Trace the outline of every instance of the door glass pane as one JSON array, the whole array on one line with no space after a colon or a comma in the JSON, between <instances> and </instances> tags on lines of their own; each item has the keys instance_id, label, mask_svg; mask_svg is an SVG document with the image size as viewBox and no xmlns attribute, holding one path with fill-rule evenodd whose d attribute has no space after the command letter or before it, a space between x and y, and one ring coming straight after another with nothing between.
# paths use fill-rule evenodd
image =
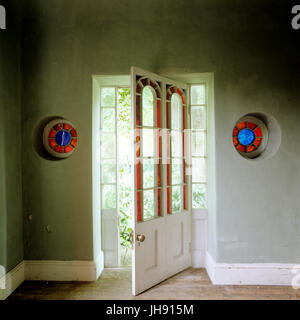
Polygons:
<instances>
[{"instance_id":1,"label":"door glass pane","mask_svg":"<svg viewBox=\"0 0 300 320\"><path fill-rule=\"evenodd\" d=\"M206 182L206 159L204 158L193 158L192 161L192 181L195 182Z\"/></svg>"},{"instance_id":2,"label":"door glass pane","mask_svg":"<svg viewBox=\"0 0 300 320\"><path fill-rule=\"evenodd\" d=\"M101 91L101 106L104 107L114 107L115 105L115 88L102 88Z\"/></svg>"},{"instance_id":3,"label":"door glass pane","mask_svg":"<svg viewBox=\"0 0 300 320\"><path fill-rule=\"evenodd\" d=\"M131 165L129 164L120 164L119 162L119 184L120 186L129 187L131 188L132 178L132 172Z\"/></svg>"},{"instance_id":4,"label":"door glass pane","mask_svg":"<svg viewBox=\"0 0 300 320\"><path fill-rule=\"evenodd\" d=\"M205 132L193 132L192 135L192 156L205 156Z\"/></svg>"},{"instance_id":5,"label":"door glass pane","mask_svg":"<svg viewBox=\"0 0 300 320\"><path fill-rule=\"evenodd\" d=\"M173 213L180 212L182 208L182 198L181 187L179 186L175 186L177 187L172 187L172 211Z\"/></svg>"},{"instance_id":6,"label":"door glass pane","mask_svg":"<svg viewBox=\"0 0 300 320\"><path fill-rule=\"evenodd\" d=\"M143 125L146 126L153 126L154 115L153 114L153 109L154 97L151 88L148 86L146 86L143 90L142 96L143 98Z\"/></svg>"},{"instance_id":7,"label":"door glass pane","mask_svg":"<svg viewBox=\"0 0 300 320\"><path fill-rule=\"evenodd\" d=\"M102 183L104 184L115 183L116 181L116 165L115 160L103 160L102 163Z\"/></svg>"},{"instance_id":8,"label":"door glass pane","mask_svg":"<svg viewBox=\"0 0 300 320\"><path fill-rule=\"evenodd\" d=\"M150 190L148 191L144 191L144 212L144 220L154 219L154 190Z\"/></svg>"},{"instance_id":9,"label":"door glass pane","mask_svg":"<svg viewBox=\"0 0 300 320\"><path fill-rule=\"evenodd\" d=\"M154 155L153 138L154 140L154 130L152 129L143 129L143 156L146 157L153 157Z\"/></svg>"},{"instance_id":10,"label":"door glass pane","mask_svg":"<svg viewBox=\"0 0 300 320\"><path fill-rule=\"evenodd\" d=\"M205 107L195 107L193 106L191 110L191 117L192 129L205 130L206 128Z\"/></svg>"},{"instance_id":11,"label":"door glass pane","mask_svg":"<svg viewBox=\"0 0 300 320\"><path fill-rule=\"evenodd\" d=\"M116 152L116 139L115 134L103 134L101 138L101 157L104 158L115 158Z\"/></svg>"},{"instance_id":12,"label":"door glass pane","mask_svg":"<svg viewBox=\"0 0 300 320\"><path fill-rule=\"evenodd\" d=\"M131 171L131 166L129 165L119 165L119 182L118 189L119 187L118 194L118 202L120 214L120 220L121 226L119 226L125 228L125 226L127 222L129 226L131 222L132 199L131 178L132 178Z\"/></svg>"},{"instance_id":13,"label":"door glass pane","mask_svg":"<svg viewBox=\"0 0 300 320\"><path fill-rule=\"evenodd\" d=\"M175 164L173 161L172 166L172 182L173 186L175 184L180 184L182 182L181 179L181 165L179 164Z\"/></svg>"},{"instance_id":14,"label":"door glass pane","mask_svg":"<svg viewBox=\"0 0 300 320\"><path fill-rule=\"evenodd\" d=\"M119 134L118 137L119 141L118 142L118 153L119 163L129 163L131 158L132 151L131 140L128 136L123 134Z\"/></svg>"},{"instance_id":15,"label":"door glass pane","mask_svg":"<svg viewBox=\"0 0 300 320\"><path fill-rule=\"evenodd\" d=\"M118 122L117 126L118 134L118 158L119 163L129 163L131 159L132 152L131 139L131 90L128 88L122 88L118 90Z\"/></svg>"},{"instance_id":16,"label":"door glass pane","mask_svg":"<svg viewBox=\"0 0 300 320\"><path fill-rule=\"evenodd\" d=\"M162 204L161 197L162 193L162 189L157 189L157 215L160 216L161 216Z\"/></svg>"},{"instance_id":17,"label":"door glass pane","mask_svg":"<svg viewBox=\"0 0 300 320\"><path fill-rule=\"evenodd\" d=\"M182 133L178 131L172 131L171 134L171 143L172 153L172 157L182 157Z\"/></svg>"},{"instance_id":18,"label":"door glass pane","mask_svg":"<svg viewBox=\"0 0 300 320\"><path fill-rule=\"evenodd\" d=\"M153 160L151 159L143 159L143 184L144 188L150 188L154 187L154 167Z\"/></svg>"},{"instance_id":19,"label":"door glass pane","mask_svg":"<svg viewBox=\"0 0 300 320\"><path fill-rule=\"evenodd\" d=\"M102 108L101 111L101 128L105 131L114 132L115 130L115 109L113 108Z\"/></svg>"},{"instance_id":20,"label":"door glass pane","mask_svg":"<svg viewBox=\"0 0 300 320\"><path fill-rule=\"evenodd\" d=\"M114 185L103 185L102 188L102 208L105 209L112 209L116 208L116 186Z\"/></svg>"},{"instance_id":21,"label":"door glass pane","mask_svg":"<svg viewBox=\"0 0 300 320\"><path fill-rule=\"evenodd\" d=\"M192 202L193 208L206 208L206 185L202 184L193 184L192 187Z\"/></svg>"},{"instance_id":22,"label":"door glass pane","mask_svg":"<svg viewBox=\"0 0 300 320\"><path fill-rule=\"evenodd\" d=\"M181 99L179 95L178 94L174 94L172 95L171 104L172 108L171 115L172 119L171 128L174 129L181 129L182 127L182 110Z\"/></svg>"},{"instance_id":23,"label":"door glass pane","mask_svg":"<svg viewBox=\"0 0 300 320\"><path fill-rule=\"evenodd\" d=\"M191 104L193 105L197 104L195 105L205 104L205 86L203 85L199 85L195 86L192 86L191 91Z\"/></svg>"}]
</instances>

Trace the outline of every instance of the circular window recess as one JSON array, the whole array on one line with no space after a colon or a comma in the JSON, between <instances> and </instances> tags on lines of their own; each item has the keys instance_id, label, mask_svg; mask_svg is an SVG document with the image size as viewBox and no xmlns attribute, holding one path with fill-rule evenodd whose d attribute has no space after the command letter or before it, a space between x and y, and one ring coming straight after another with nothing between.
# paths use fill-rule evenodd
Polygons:
<instances>
[{"instance_id":1,"label":"circular window recess","mask_svg":"<svg viewBox=\"0 0 300 320\"><path fill-rule=\"evenodd\" d=\"M269 159L277 153L281 143L281 130L279 125L275 118L269 114L257 113L252 113L244 116L238 120L233 130L233 135L232 137L234 146L241 156L247 159L258 160Z\"/></svg>"}]
</instances>

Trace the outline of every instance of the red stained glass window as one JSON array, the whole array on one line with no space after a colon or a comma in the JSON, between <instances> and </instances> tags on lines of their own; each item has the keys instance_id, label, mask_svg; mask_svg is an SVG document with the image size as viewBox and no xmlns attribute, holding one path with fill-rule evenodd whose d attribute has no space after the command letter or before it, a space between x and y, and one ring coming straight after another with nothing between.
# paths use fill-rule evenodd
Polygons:
<instances>
[{"instance_id":1,"label":"red stained glass window","mask_svg":"<svg viewBox=\"0 0 300 320\"><path fill-rule=\"evenodd\" d=\"M141 214L141 192L137 192L137 221L139 222L142 220L141 217L142 219Z\"/></svg>"},{"instance_id":2,"label":"red stained glass window","mask_svg":"<svg viewBox=\"0 0 300 320\"><path fill-rule=\"evenodd\" d=\"M71 152L73 149L73 147L69 145L70 146L66 146L64 151L67 153Z\"/></svg>"},{"instance_id":3,"label":"red stained glass window","mask_svg":"<svg viewBox=\"0 0 300 320\"><path fill-rule=\"evenodd\" d=\"M251 122L247 122L247 127L253 130L254 129L255 129L257 125Z\"/></svg>"},{"instance_id":4,"label":"red stained glass window","mask_svg":"<svg viewBox=\"0 0 300 320\"><path fill-rule=\"evenodd\" d=\"M138 157L139 159L140 155L140 133L139 129L136 129L136 157Z\"/></svg>"},{"instance_id":5,"label":"red stained glass window","mask_svg":"<svg viewBox=\"0 0 300 320\"><path fill-rule=\"evenodd\" d=\"M158 87L156 87L155 90L157 97L161 97L161 95L160 91Z\"/></svg>"},{"instance_id":6,"label":"red stained glass window","mask_svg":"<svg viewBox=\"0 0 300 320\"><path fill-rule=\"evenodd\" d=\"M140 157L140 145L138 144L136 148L136 156L139 157Z\"/></svg>"},{"instance_id":7,"label":"red stained glass window","mask_svg":"<svg viewBox=\"0 0 300 320\"><path fill-rule=\"evenodd\" d=\"M179 89L178 88L176 92L181 96L182 95L182 91Z\"/></svg>"},{"instance_id":8,"label":"red stained glass window","mask_svg":"<svg viewBox=\"0 0 300 320\"><path fill-rule=\"evenodd\" d=\"M158 216L161 216L161 189L158 189L157 192L157 203L158 209L157 207L158 211Z\"/></svg>"},{"instance_id":9,"label":"red stained glass window","mask_svg":"<svg viewBox=\"0 0 300 320\"><path fill-rule=\"evenodd\" d=\"M148 82L146 78L145 78L141 80L141 82L143 85L144 86L148 85Z\"/></svg>"},{"instance_id":10,"label":"red stained glass window","mask_svg":"<svg viewBox=\"0 0 300 320\"><path fill-rule=\"evenodd\" d=\"M138 159L136 166L136 179L137 189L141 189L141 163Z\"/></svg>"},{"instance_id":11,"label":"red stained glass window","mask_svg":"<svg viewBox=\"0 0 300 320\"><path fill-rule=\"evenodd\" d=\"M68 124L65 123L64 125L64 129L69 131L70 130L72 129L72 126Z\"/></svg>"},{"instance_id":12,"label":"red stained glass window","mask_svg":"<svg viewBox=\"0 0 300 320\"><path fill-rule=\"evenodd\" d=\"M161 105L161 101L159 100L157 100L157 127L160 128L160 115Z\"/></svg>"},{"instance_id":13,"label":"red stained glass window","mask_svg":"<svg viewBox=\"0 0 300 320\"><path fill-rule=\"evenodd\" d=\"M182 102L184 104L186 104L186 98L184 94L181 96Z\"/></svg>"},{"instance_id":14,"label":"red stained glass window","mask_svg":"<svg viewBox=\"0 0 300 320\"><path fill-rule=\"evenodd\" d=\"M153 86L151 87L156 88L156 83L154 81L150 80L150 86Z\"/></svg>"},{"instance_id":15,"label":"red stained glass window","mask_svg":"<svg viewBox=\"0 0 300 320\"><path fill-rule=\"evenodd\" d=\"M262 137L263 136L262 131L258 126L254 131L254 132L257 138L258 137Z\"/></svg>"},{"instance_id":16,"label":"red stained glass window","mask_svg":"<svg viewBox=\"0 0 300 320\"><path fill-rule=\"evenodd\" d=\"M53 129L51 129L48 136L50 138L54 138L56 134L56 131Z\"/></svg>"},{"instance_id":17,"label":"red stained glass window","mask_svg":"<svg viewBox=\"0 0 300 320\"><path fill-rule=\"evenodd\" d=\"M238 141L237 137L233 137L233 142L235 146L238 145L239 142Z\"/></svg>"},{"instance_id":18,"label":"red stained glass window","mask_svg":"<svg viewBox=\"0 0 300 320\"><path fill-rule=\"evenodd\" d=\"M59 153L64 153L64 148L61 146L57 145L54 150Z\"/></svg>"},{"instance_id":19,"label":"red stained glass window","mask_svg":"<svg viewBox=\"0 0 300 320\"><path fill-rule=\"evenodd\" d=\"M240 151L241 152L246 152L246 147L240 144L237 146L236 145L236 149Z\"/></svg>"},{"instance_id":20,"label":"red stained glass window","mask_svg":"<svg viewBox=\"0 0 300 320\"><path fill-rule=\"evenodd\" d=\"M140 105L141 98L140 96L136 96L136 125L139 126L141 125L140 113L140 109L141 103Z\"/></svg>"},{"instance_id":21,"label":"red stained glass window","mask_svg":"<svg viewBox=\"0 0 300 320\"><path fill-rule=\"evenodd\" d=\"M186 108L184 107L182 107L182 129L184 130L186 126Z\"/></svg>"},{"instance_id":22,"label":"red stained glass window","mask_svg":"<svg viewBox=\"0 0 300 320\"><path fill-rule=\"evenodd\" d=\"M72 139L71 144L74 148L77 146L77 139Z\"/></svg>"},{"instance_id":23,"label":"red stained glass window","mask_svg":"<svg viewBox=\"0 0 300 320\"><path fill-rule=\"evenodd\" d=\"M142 87L139 83L136 88L136 92L139 93L143 92L142 91Z\"/></svg>"},{"instance_id":24,"label":"red stained glass window","mask_svg":"<svg viewBox=\"0 0 300 320\"><path fill-rule=\"evenodd\" d=\"M171 183L170 179L171 175L171 165L169 164L167 164L167 185L169 186Z\"/></svg>"},{"instance_id":25,"label":"red stained glass window","mask_svg":"<svg viewBox=\"0 0 300 320\"><path fill-rule=\"evenodd\" d=\"M246 128L246 122L243 122L239 123L236 125L239 130L241 130L245 128Z\"/></svg>"},{"instance_id":26,"label":"red stained glass window","mask_svg":"<svg viewBox=\"0 0 300 320\"><path fill-rule=\"evenodd\" d=\"M63 124L58 124L54 127L56 131L62 130L63 128Z\"/></svg>"},{"instance_id":27,"label":"red stained glass window","mask_svg":"<svg viewBox=\"0 0 300 320\"><path fill-rule=\"evenodd\" d=\"M77 137L77 131L73 128L70 132L72 137Z\"/></svg>"},{"instance_id":28,"label":"red stained glass window","mask_svg":"<svg viewBox=\"0 0 300 320\"><path fill-rule=\"evenodd\" d=\"M182 148L183 152L183 156L185 156L185 133L183 129L182 134L182 145L183 143Z\"/></svg>"},{"instance_id":29,"label":"red stained glass window","mask_svg":"<svg viewBox=\"0 0 300 320\"><path fill-rule=\"evenodd\" d=\"M53 150L57 144L55 140L49 139L49 145L50 145Z\"/></svg>"},{"instance_id":30,"label":"red stained glass window","mask_svg":"<svg viewBox=\"0 0 300 320\"><path fill-rule=\"evenodd\" d=\"M157 166L157 184L160 188L161 184L161 166L159 163Z\"/></svg>"},{"instance_id":31,"label":"red stained glass window","mask_svg":"<svg viewBox=\"0 0 300 320\"><path fill-rule=\"evenodd\" d=\"M255 142L254 140L254 145L257 147L259 147L261 143L262 139L263 138L256 138Z\"/></svg>"},{"instance_id":32,"label":"red stained glass window","mask_svg":"<svg viewBox=\"0 0 300 320\"><path fill-rule=\"evenodd\" d=\"M236 127L235 127L233 131L233 135L234 137L238 135L239 131Z\"/></svg>"},{"instance_id":33,"label":"red stained glass window","mask_svg":"<svg viewBox=\"0 0 300 320\"><path fill-rule=\"evenodd\" d=\"M167 214L171 214L171 188L167 188Z\"/></svg>"},{"instance_id":34,"label":"red stained glass window","mask_svg":"<svg viewBox=\"0 0 300 320\"><path fill-rule=\"evenodd\" d=\"M247 147L247 152L253 152L256 148L256 147L252 145Z\"/></svg>"}]
</instances>

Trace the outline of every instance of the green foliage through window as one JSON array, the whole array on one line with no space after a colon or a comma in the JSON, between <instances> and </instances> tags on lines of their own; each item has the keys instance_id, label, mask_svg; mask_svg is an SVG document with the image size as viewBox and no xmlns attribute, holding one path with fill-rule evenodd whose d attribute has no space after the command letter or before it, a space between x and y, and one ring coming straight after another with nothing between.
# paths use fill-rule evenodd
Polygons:
<instances>
[{"instance_id":1,"label":"green foliage through window","mask_svg":"<svg viewBox=\"0 0 300 320\"><path fill-rule=\"evenodd\" d=\"M206 185L202 184L193 184L192 189L192 202L193 208L206 208Z\"/></svg>"},{"instance_id":2,"label":"green foliage through window","mask_svg":"<svg viewBox=\"0 0 300 320\"><path fill-rule=\"evenodd\" d=\"M132 227L132 199L131 176L130 154L131 146L131 90L128 88L122 88L118 90L118 130L119 148L118 152L119 170L118 174L119 178L119 200L118 198L120 221L120 234L121 256L121 265L127 265L131 264L130 257L131 257L132 239L131 239L133 230Z\"/></svg>"}]
</instances>

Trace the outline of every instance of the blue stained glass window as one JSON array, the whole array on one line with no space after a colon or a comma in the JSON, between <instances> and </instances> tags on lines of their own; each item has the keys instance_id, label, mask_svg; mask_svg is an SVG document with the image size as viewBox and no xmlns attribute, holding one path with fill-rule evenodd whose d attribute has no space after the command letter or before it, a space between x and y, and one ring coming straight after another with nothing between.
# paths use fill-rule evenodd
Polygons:
<instances>
[{"instance_id":1,"label":"blue stained glass window","mask_svg":"<svg viewBox=\"0 0 300 320\"><path fill-rule=\"evenodd\" d=\"M56 135L55 139L58 145L59 144L61 146L65 146L69 145L71 140L71 136L69 132L64 130L60 131L56 134Z\"/></svg>"},{"instance_id":2,"label":"blue stained glass window","mask_svg":"<svg viewBox=\"0 0 300 320\"><path fill-rule=\"evenodd\" d=\"M241 144L246 146L251 145L254 141L256 137L253 131L249 129L244 129L239 132L238 139Z\"/></svg>"}]
</instances>

